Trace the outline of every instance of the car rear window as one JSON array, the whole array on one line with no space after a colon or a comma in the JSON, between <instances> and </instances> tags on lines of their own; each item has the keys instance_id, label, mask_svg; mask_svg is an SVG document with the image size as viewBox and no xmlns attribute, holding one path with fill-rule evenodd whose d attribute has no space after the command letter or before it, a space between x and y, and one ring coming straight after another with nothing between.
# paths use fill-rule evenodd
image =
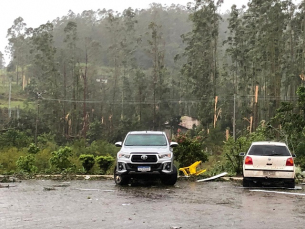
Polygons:
<instances>
[{"instance_id":1,"label":"car rear window","mask_svg":"<svg viewBox=\"0 0 305 229\"><path fill-rule=\"evenodd\" d=\"M131 134L127 136L127 137L124 144L126 146L165 146L167 145L167 141L165 135L161 134Z\"/></svg>"},{"instance_id":2,"label":"car rear window","mask_svg":"<svg viewBox=\"0 0 305 229\"><path fill-rule=\"evenodd\" d=\"M291 156L291 155L287 147L283 146L269 145L253 145L250 149L248 155L267 156Z\"/></svg>"}]
</instances>

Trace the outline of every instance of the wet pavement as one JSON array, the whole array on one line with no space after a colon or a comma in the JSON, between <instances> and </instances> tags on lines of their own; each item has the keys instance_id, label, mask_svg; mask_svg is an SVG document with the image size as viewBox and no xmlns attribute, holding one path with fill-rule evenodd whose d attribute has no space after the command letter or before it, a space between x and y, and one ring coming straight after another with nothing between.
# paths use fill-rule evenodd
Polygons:
<instances>
[{"instance_id":1,"label":"wet pavement","mask_svg":"<svg viewBox=\"0 0 305 229\"><path fill-rule=\"evenodd\" d=\"M174 187L162 186L158 184L121 187L115 185L113 180L75 180L67 182L47 180L28 180L17 183L9 183L10 187L4 187L8 184L1 184L0 193L0 229L7 229L21 228L26 229L71 228L75 229L92 228L136 228L141 229L150 228L157 229L198 228L245 228L249 229L280 228L304 228L305 220L305 193L304 188L300 190L272 189L243 189L240 182L218 182L214 181L208 182L199 182L179 180Z\"/></svg>"}]
</instances>

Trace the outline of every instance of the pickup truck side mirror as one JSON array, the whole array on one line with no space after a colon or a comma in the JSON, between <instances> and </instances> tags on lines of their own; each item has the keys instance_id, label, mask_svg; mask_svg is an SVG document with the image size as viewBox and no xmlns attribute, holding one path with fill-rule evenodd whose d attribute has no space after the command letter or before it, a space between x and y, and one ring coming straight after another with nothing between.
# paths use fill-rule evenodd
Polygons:
<instances>
[{"instance_id":1,"label":"pickup truck side mirror","mask_svg":"<svg viewBox=\"0 0 305 229\"><path fill-rule=\"evenodd\" d=\"M118 142L116 142L115 145L117 147L122 147L122 142L120 141Z\"/></svg>"},{"instance_id":2,"label":"pickup truck side mirror","mask_svg":"<svg viewBox=\"0 0 305 229\"><path fill-rule=\"evenodd\" d=\"M178 143L176 142L171 142L170 145L170 147L177 147L178 145Z\"/></svg>"},{"instance_id":3,"label":"pickup truck side mirror","mask_svg":"<svg viewBox=\"0 0 305 229\"><path fill-rule=\"evenodd\" d=\"M245 152L241 152L240 154L239 152L239 156L245 156L247 154Z\"/></svg>"}]
</instances>

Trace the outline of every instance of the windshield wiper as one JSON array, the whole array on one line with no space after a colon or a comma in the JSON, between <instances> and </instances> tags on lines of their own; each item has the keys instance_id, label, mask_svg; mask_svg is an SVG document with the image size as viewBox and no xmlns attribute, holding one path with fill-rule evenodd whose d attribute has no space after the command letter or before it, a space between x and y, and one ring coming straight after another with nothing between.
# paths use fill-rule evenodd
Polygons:
<instances>
[{"instance_id":1,"label":"windshield wiper","mask_svg":"<svg viewBox=\"0 0 305 229\"><path fill-rule=\"evenodd\" d=\"M281 154L277 153L272 153L274 154L269 154L269 156L283 156Z\"/></svg>"}]
</instances>

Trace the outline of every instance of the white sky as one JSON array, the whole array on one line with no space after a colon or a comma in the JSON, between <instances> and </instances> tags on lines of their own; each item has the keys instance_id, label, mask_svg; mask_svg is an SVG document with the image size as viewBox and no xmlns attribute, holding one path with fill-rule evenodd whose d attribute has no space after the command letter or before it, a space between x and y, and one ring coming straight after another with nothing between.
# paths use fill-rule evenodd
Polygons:
<instances>
[{"instance_id":1,"label":"white sky","mask_svg":"<svg viewBox=\"0 0 305 229\"><path fill-rule=\"evenodd\" d=\"M194 2L194 0L0 0L0 50L5 56L5 60L8 65L8 58L5 52L5 47L8 42L6 37L8 28L12 26L15 19L19 17L22 17L27 25L27 27L31 27L35 28L42 24L62 16L67 15L69 10L72 10L75 14L80 13L85 10L110 9L117 11L122 11L129 7L142 9L149 8L149 4L153 2L160 3L163 5L179 4L184 6L189 2ZM232 5L235 4L239 7L246 4L249 0L223 0L222 11L229 10Z\"/></svg>"}]
</instances>

